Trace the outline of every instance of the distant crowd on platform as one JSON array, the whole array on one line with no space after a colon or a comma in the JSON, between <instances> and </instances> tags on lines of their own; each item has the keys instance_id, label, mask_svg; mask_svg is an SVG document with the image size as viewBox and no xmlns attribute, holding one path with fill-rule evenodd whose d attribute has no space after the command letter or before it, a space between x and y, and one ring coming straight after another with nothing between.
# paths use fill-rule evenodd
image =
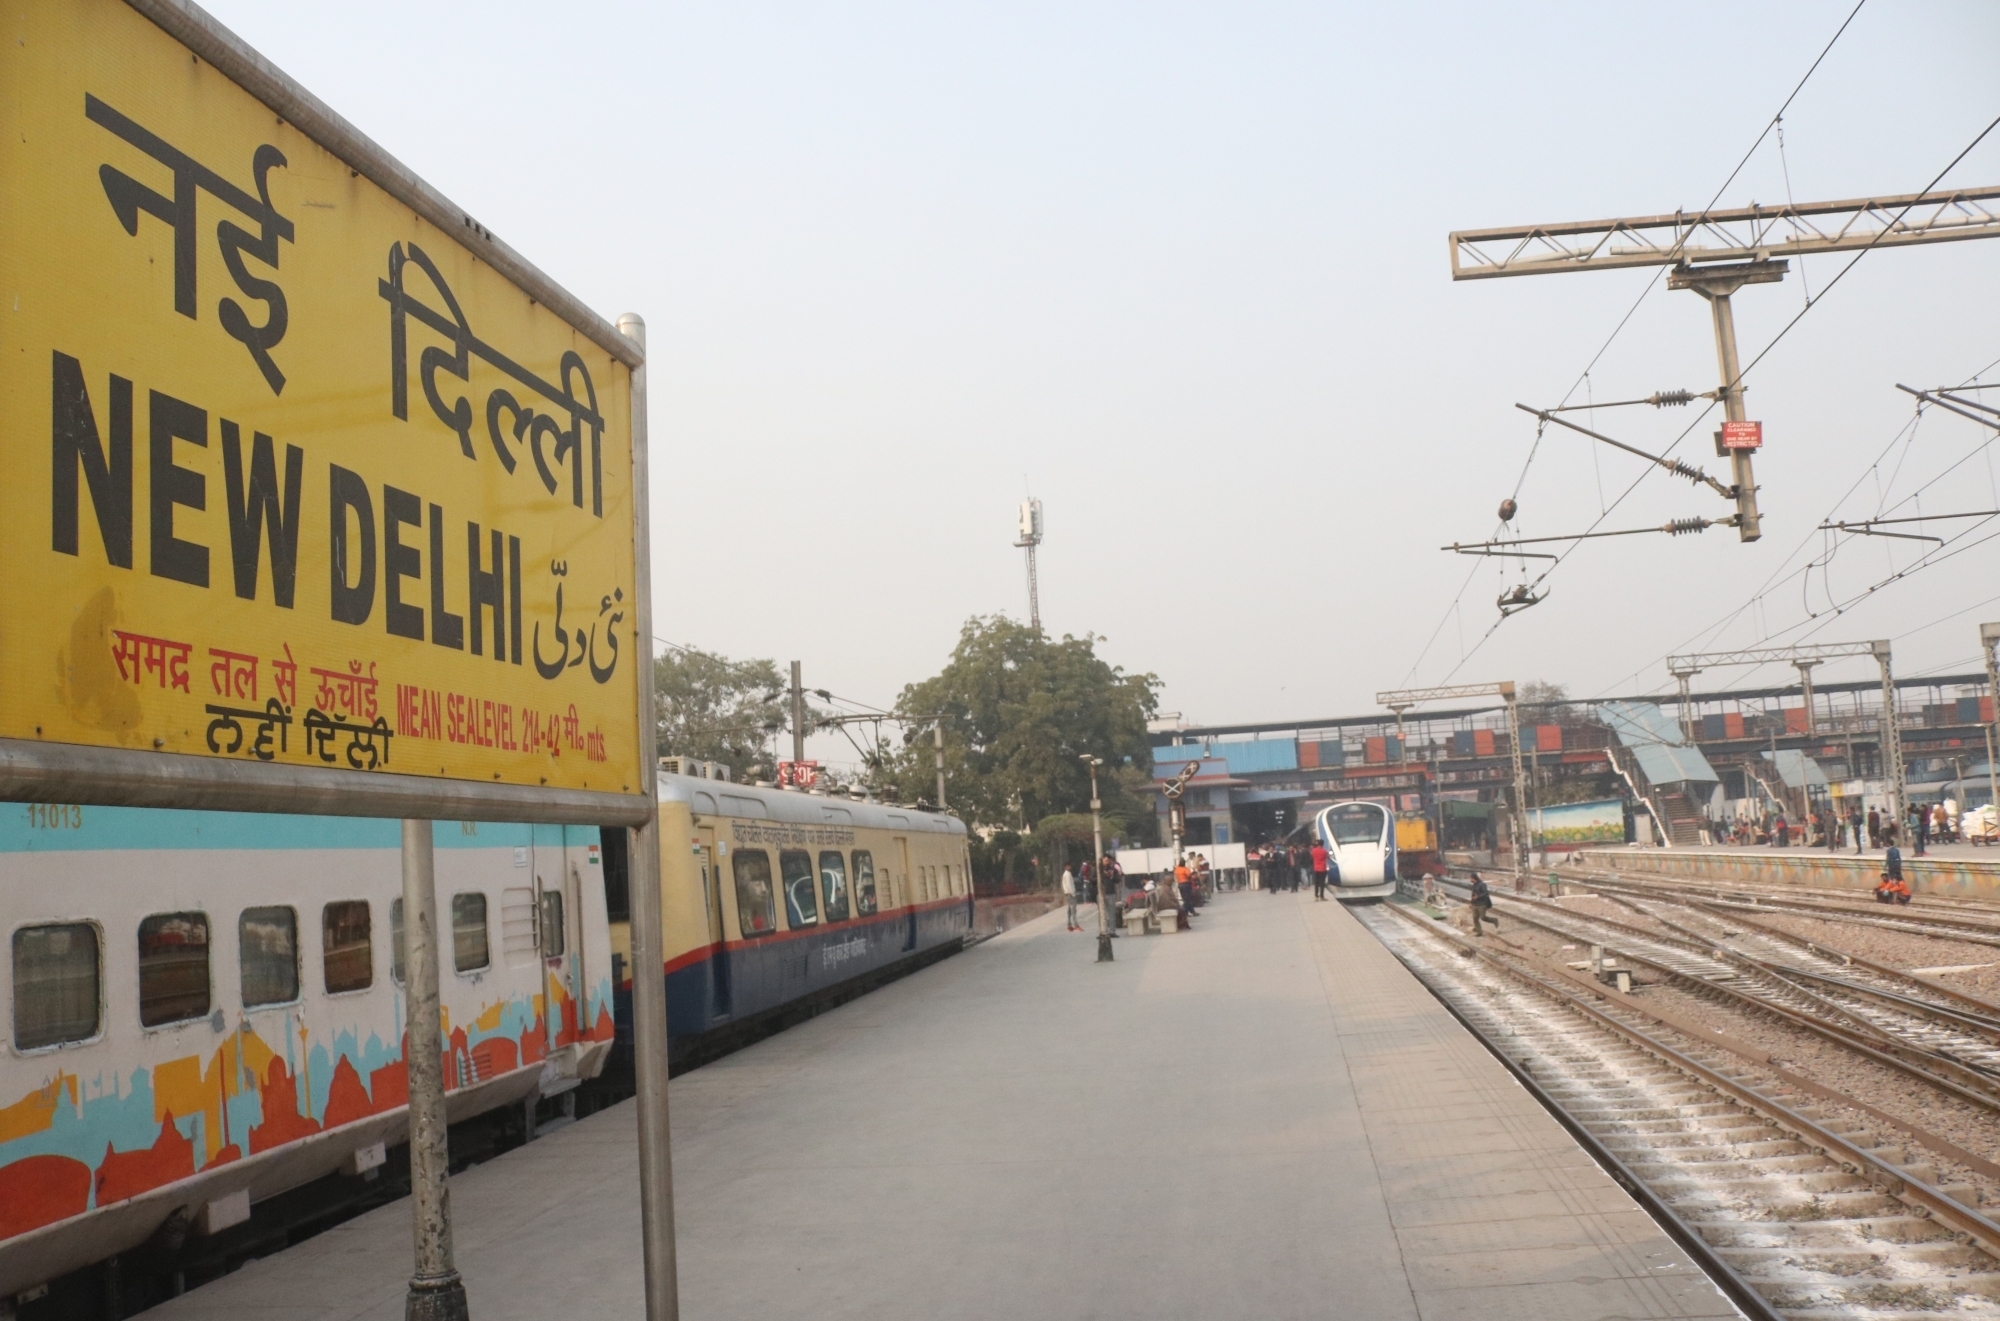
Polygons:
<instances>
[{"instance_id":1,"label":"distant crowd on platform","mask_svg":"<svg viewBox=\"0 0 2000 1321\"><path fill-rule=\"evenodd\" d=\"M1845 815L1831 809L1810 811L1802 822L1790 820L1781 812L1767 812L1760 817L1740 816L1714 825L1716 843L1740 846L1803 847L1835 851L1851 846L1857 856L1866 849L1897 849L1906 844L1913 845L1914 856L1924 856L1930 843L1961 843L1964 821L1956 801L1947 799L1931 804L1911 803L1902 823L1871 806L1864 815L1858 807L1850 807Z\"/></svg>"},{"instance_id":2,"label":"distant crowd on platform","mask_svg":"<svg viewBox=\"0 0 2000 1321\"><path fill-rule=\"evenodd\" d=\"M1331 858L1324 845L1316 841L1310 847L1295 843L1274 843L1264 844L1251 855L1250 866L1259 872L1258 887L1268 893L1296 893L1303 885L1311 884L1317 901L1325 901L1330 880Z\"/></svg>"}]
</instances>

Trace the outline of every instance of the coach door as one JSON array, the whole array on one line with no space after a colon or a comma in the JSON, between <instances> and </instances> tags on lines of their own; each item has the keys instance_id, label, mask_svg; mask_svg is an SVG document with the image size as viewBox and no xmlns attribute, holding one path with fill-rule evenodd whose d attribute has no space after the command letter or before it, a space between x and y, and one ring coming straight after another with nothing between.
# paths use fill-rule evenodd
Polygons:
<instances>
[{"instance_id":1,"label":"coach door","mask_svg":"<svg viewBox=\"0 0 2000 1321\"><path fill-rule=\"evenodd\" d=\"M910 866L909 843L907 838L899 836L895 838L896 855L899 863L898 882L902 900L906 910L906 928L903 947L905 952L913 951L917 948L918 930L918 918L915 893Z\"/></svg>"},{"instance_id":2,"label":"coach door","mask_svg":"<svg viewBox=\"0 0 2000 1321\"><path fill-rule=\"evenodd\" d=\"M569 856L569 827L543 827L530 830L535 910L532 930L541 969L551 1048L567 1044L590 1025L583 1021L584 1007L580 998L580 942L573 938L572 922L580 910L580 879L574 875Z\"/></svg>"},{"instance_id":3,"label":"coach door","mask_svg":"<svg viewBox=\"0 0 2000 1321\"><path fill-rule=\"evenodd\" d=\"M717 849L713 827L697 827L694 833L693 859L703 897L706 939L711 951L704 962L709 971L708 991L711 1018L727 1018L732 1013L732 992L723 905L722 873L723 869Z\"/></svg>"}]
</instances>

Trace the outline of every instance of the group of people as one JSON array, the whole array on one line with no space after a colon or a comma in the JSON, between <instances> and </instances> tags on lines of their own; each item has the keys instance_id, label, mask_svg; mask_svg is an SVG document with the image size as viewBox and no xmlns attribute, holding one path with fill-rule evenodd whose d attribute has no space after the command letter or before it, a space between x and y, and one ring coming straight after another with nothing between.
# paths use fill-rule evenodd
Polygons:
<instances>
[{"instance_id":1,"label":"group of people","mask_svg":"<svg viewBox=\"0 0 2000 1321\"><path fill-rule=\"evenodd\" d=\"M1094 865L1086 860L1076 871L1065 865L1060 876L1060 889L1066 905L1068 931L1081 931L1080 905L1096 905L1099 885L1103 886L1105 910L1111 916L1111 936L1119 936L1118 924L1128 901L1135 906L1150 903L1161 885L1173 885L1183 923L1189 920L1212 891L1212 871L1207 858L1198 854L1185 856L1172 870L1147 879L1127 897L1122 895L1126 875L1113 854L1105 853Z\"/></svg>"},{"instance_id":2,"label":"group of people","mask_svg":"<svg viewBox=\"0 0 2000 1321\"><path fill-rule=\"evenodd\" d=\"M1309 880L1313 888L1315 900L1324 901L1327 896L1331 863L1330 855L1322 843L1316 841L1309 846L1296 843L1267 843L1252 856L1252 864L1261 872L1260 887L1269 893L1284 892L1295 893Z\"/></svg>"},{"instance_id":3,"label":"group of people","mask_svg":"<svg viewBox=\"0 0 2000 1321\"><path fill-rule=\"evenodd\" d=\"M1082 863L1079 871L1072 871L1066 864L1061 874L1060 886L1067 908L1068 930L1079 931L1079 901L1096 904L1099 883L1104 887L1107 911L1116 914L1119 910L1123 871L1113 855L1107 852L1094 865L1088 861ZM1117 935L1114 916L1113 936Z\"/></svg>"},{"instance_id":4,"label":"group of people","mask_svg":"<svg viewBox=\"0 0 2000 1321\"><path fill-rule=\"evenodd\" d=\"M1742 816L1720 824L1718 842L1743 846L1768 844L1774 847L1823 847L1831 852L1851 844L1857 855L1868 849L1896 848L1906 839L1914 844L1914 856L1924 856L1930 843L1958 842L1960 821L1956 802L1947 799L1933 804L1911 803L1902 822L1872 806L1864 815L1858 805L1849 807L1845 815L1831 809L1810 811L1803 822L1793 823L1781 812L1767 813L1761 818Z\"/></svg>"}]
</instances>

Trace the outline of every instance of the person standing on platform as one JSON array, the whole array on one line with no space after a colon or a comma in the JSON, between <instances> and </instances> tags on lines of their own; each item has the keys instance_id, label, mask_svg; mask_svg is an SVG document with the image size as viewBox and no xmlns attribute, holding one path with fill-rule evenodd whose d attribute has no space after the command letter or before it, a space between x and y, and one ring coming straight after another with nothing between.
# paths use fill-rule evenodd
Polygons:
<instances>
[{"instance_id":1,"label":"person standing on platform","mask_svg":"<svg viewBox=\"0 0 2000 1321\"><path fill-rule=\"evenodd\" d=\"M1314 896L1316 901L1324 901L1326 897L1326 888L1328 880L1328 855L1323 843L1316 841L1311 848L1310 855L1314 886Z\"/></svg>"},{"instance_id":2,"label":"person standing on platform","mask_svg":"<svg viewBox=\"0 0 2000 1321\"><path fill-rule=\"evenodd\" d=\"M1175 866L1171 874L1172 893L1180 909L1182 923L1186 924L1193 915L1193 905L1191 901L1190 886L1191 870L1184 859Z\"/></svg>"},{"instance_id":3,"label":"person standing on platform","mask_svg":"<svg viewBox=\"0 0 2000 1321\"><path fill-rule=\"evenodd\" d=\"M1852 838L1856 856L1862 855L1864 845L1864 825L1859 806L1849 808L1848 823L1849 832Z\"/></svg>"},{"instance_id":4,"label":"person standing on platform","mask_svg":"<svg viewBox=\"0 0 2000 1321\"><path fill-rule=\"evenodd\" d=\"M1122 870L1113 856L1107 852L1100 860L1098 866L1099 883L1104 889L1106 907L1113 925L1112 935L1115 939L1120 936Z\"/></svg>"},{"instance_id":5,"label":"person standing on platform","mask_svg":"<svg viewBox=\"0 0 2000 1321\"><path fill-rule=\"evenodd\" d=\"M1069 867L1065 866L1061 875L1061 890L1067 906L1067 929L1073 932L1081 929L1078 923L1078 897L1075 877Z\"/></svg>"},{"instance_id":6,"label":"person standing on platform","mask_svg":"<svg viewBox=\"0 0 2000 1321\"><path fill-rule=\"evenodd\" d=\"M1475 870L1471 875L1470 909L1473 920L1473 935L1483 937L1483 922L1491 920L1497 933L1500 929L1497 920L1492 914L1493 903L1490 888Z\"/></svg>"},{"instance_id":7,"label":"person standing on platform","mask_svg":"<svg viewBox=\"0 0 2000 1321\"><path fill-rule=\"evenodd\" d=\"M1881 847L1881 822L1879 810L1872 806L1867 810L1866 823L1868 842L1870 849Z\"/></svg>"},{"instance_id":8,"label":"person standing on platform","mask_svg":"<svg viewBox=\"0 0 2000 1321\"><path fill-rule=\"evenodd\" d=\"M1779 814L1773 824L1772 833L1776 848L1783 848L1788 847L1789 831L1789 824L1783 816Z\"/></svg>"},{"instance_id":9,"label":"person standing on platform","mask_svg":"<svg viewBox=\"0 0 2000 1321\"><path fill-rule=\"evenodd\" d=\"M1901 881L1903 877L1902 868L1902 854L1900 849L1892 843L1886 849L1884 861L1885 870L1884 874L1894 880Z\"/></svg>"},{"instance_id":10,"label":"person standing on platform","mask_svg":"<svg viewBox=\"0 0 2000 1321\"><path fill-rule=\"evenodd\" d=\"M1918 857L1925 856L1930 832L1930 815L1922 804L1913 805L1911 813L1911 834L1914 841L1914 854Z\"/></svg>"}]
</instances>

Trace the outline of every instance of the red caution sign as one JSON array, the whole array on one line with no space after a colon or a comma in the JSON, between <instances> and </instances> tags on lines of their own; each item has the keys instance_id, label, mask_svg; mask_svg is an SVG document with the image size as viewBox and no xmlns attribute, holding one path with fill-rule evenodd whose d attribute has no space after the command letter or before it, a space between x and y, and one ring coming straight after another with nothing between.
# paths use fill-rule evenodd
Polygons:
<instances>
[{"instance_id":1,"label":"red caution sign","mask_svg":"<svg viewBox=\"0 0 2000 1321\"><path fill-rule=\"evenodd\" d=\"M1762 448L1762 425L1760 421L1725 421L1722 425L1721 439L1723 448L1729 450L1757 450Z\"/></svg>"}]
</instances>

